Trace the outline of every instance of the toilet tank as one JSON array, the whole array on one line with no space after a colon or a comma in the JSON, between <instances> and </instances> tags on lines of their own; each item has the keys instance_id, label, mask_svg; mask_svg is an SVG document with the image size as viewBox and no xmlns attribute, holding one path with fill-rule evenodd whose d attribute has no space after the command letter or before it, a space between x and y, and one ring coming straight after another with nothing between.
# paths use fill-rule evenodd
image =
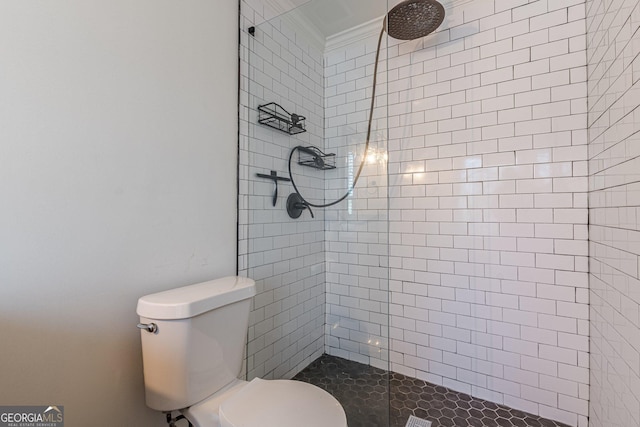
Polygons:
<instances>
[{"instance_id":1,"label":"toilet tank","mask_svg":"<svg viewBox=\"0 0 640 427\"><path fill-rule=\"evenodd\" d=\"M256 293L254 281L248 278L232 276L144 296L138 300L137 313L144 324L154 323L158 326L155 334L141 329L142 351L147 406L160 411L170 411L186 408L210 396L237 378L241 371L246 340L251 299Z\"/></svg>"}]
</instances>

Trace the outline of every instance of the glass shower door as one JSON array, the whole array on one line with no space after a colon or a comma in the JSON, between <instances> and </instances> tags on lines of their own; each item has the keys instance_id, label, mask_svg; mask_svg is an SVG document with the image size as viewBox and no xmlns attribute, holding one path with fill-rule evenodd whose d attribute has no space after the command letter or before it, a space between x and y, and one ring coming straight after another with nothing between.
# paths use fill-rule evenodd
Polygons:
<instances>
[{"instance_id":1,"label":"glass shower door","mask_svg":"<svg viewBox=\"0 0 640 427\"><path fill-rule=\"evenodd\" d=\"M314 0L284 13L266 10L266 5L242 2L241 39L240 170L240 272L256 280L258 291L252 307L246 358L246 378L293 378L314 384L333 394L345 408L350 426L389 426L389 296L386 55L386 36L381 50L375 110L372 117L369 149L365 152L376 48L383 19L370 23L365 33L351 27L334 37L328 36L317 24L327 14L326 1ZM296 191L289 179L293 178L299 193L311 206L294 212L295 219L287 213L287 201ZM369 3L385 15L386 1ZM313 207L333 202L349 193L345 200L327 208ZM360 178L352 189L361 164ZM312 152L295 147L311 147Z\"/></svg>"}]
</instances>

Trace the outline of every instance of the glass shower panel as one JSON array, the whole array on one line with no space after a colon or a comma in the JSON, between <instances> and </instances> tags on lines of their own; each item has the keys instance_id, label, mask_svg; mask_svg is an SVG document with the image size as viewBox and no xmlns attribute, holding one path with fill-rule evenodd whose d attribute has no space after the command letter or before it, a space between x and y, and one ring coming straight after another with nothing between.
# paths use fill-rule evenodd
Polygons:
<instances>
[{"instance_id":1,"label":"glass shower panel","mask_svg":"<svg viewBox=\"0 0 640 427\"><path fill-rule=\"evenodd\" d=\"M242 2L240 140L240 241L239 272L256 280L258 290L251 313L246 359L246 378L293 378L314 383L333 394L346 409L350 427L359 426L389 426L389 279L388 228L386 35L383 39L377 76L377 93L371 122L370 145L366 152L377 44L387 1L367 1L371 17L359 23L345 12L361 0L314 0L281 14L258 2ZM287 199L296 192L289 178L293 178L301 196L313 205L300 210L295 220L287 212ZM331 203L346 195L346 199L330 207L313 207ZM315 154L295 147L311 147Z\"/></svg>"},{"instance_id":2,"label":"glass shower panel","mask_svg":"<svg viewBox=\"0 0 640 427\"><path fill-rule=\"evenodd\" d=\"M365 154L372 88L374 62L378 36L374 34L363 41L328 51L325 56L326 93L325 143L328 151L337 153L339 167L325 179L326 200L335 200L352 186L362 166L359 178L350 197L344 202L328 208L326 213L327 295L327 320L326 339L327 353L388 370L388 306L389 290L388 267L387 130L386 116L386 60L380 60L378 73L376 105L373 113L369 147ZM382 59L386 50L383 43Z\"/></svg>"}]
</instances>

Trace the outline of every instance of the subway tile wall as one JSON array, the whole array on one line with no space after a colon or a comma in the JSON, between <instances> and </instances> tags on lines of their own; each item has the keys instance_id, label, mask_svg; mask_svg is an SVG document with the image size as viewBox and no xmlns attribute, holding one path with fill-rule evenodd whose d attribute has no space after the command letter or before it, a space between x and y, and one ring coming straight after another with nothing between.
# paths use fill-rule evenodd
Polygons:
<instances>
[{"instance_id":1,"label":"subway tile wall","mask_svg":"<svg viewBox=\"0 0 640 427\"><path fill-rule=\"evenodd\" d=\"M322 53L314 49L280 19L274 17L278 14L259 1L241 2L241 57L239 199L239 274L256 279L257 294L252 303L247 350L247 378L290 378L324 353L325 284L324 211L314 210L315 220L306 211L298 221L288 217L285 207L286 199L293 190L289 183L279 182L277 206L273 208L272 201L275 186L272 181L256 177L257 173L268 174L275 170L279 176L288 177L287 159L294 145L312 145L323 147L324 99ZM258 124L257 106L274 101L289 111L306 117L307 132L294 137ZM309 199L322 201L324 197L324 177L321 171L295 166L296 183ZM246 30L256 24L255 37L249 36Z\"/></svg>"},{"instance_id":2,"label":"subway tile wall","mask_svg":"<svg viewBox=\"0 0 640 427\"><path fill-rule=\"evenodd\" d=\"M623 427L640 425L640 246L640 136L640 58L640 1L619 1L587 0L587 21L589 120L590 293L591 309L591 390L590 423L591 427Z\"/></svg>"},{"instance_id":3,"label":"subway tile wall","mask_svg":"<svg viewBox=\"0 0 640 427\"><path fill-rule=\"evenodd\" d=\"M392 370L576 426L587 426L589 390L589 332L587 166L587 93L585 1L581 0L476 0L450 11L441 30L424 39L400 43L391 39L383 53L387 98L383 100L388 119L390 327L388 340ZM378 230L341 228L339 212L328 212L327 237L327 352L345 357L375 360L369 341L385 326L370 319L385 314L385 304L376 305L376 293L364 290L367 277L376 287L378 267L386 268L374 250L383 237ZM373 38L325 53L326 110L325 133L328 144L347 128L364 129L371 74ZM376 222L384 194L356 197L358 218L365 218L368 210Z\"/></svg>"}]
</instances>

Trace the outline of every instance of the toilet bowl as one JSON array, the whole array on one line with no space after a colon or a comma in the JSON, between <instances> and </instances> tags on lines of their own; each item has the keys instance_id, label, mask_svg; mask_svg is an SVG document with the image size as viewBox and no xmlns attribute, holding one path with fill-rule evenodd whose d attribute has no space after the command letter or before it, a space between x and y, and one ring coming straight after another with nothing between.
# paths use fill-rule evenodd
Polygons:
<instances>
[{"instance_id":1,"label":"toilet bowl","mask_svg":"<svg viewBox=\"0 0 640 427\"><path fill-rule=\"evenodd\" d=\"M346 416L339 402L327 392L311 384L289 380L270 380L254 379L249 382L239 379L246 339L251 298L255 295L255 282L247 278L233 276L145 296L139 299L137 309L140 321L146 402L148 407L168 413L179 411L196 427L347 427Z\"/></svg>"}]
</instances>

